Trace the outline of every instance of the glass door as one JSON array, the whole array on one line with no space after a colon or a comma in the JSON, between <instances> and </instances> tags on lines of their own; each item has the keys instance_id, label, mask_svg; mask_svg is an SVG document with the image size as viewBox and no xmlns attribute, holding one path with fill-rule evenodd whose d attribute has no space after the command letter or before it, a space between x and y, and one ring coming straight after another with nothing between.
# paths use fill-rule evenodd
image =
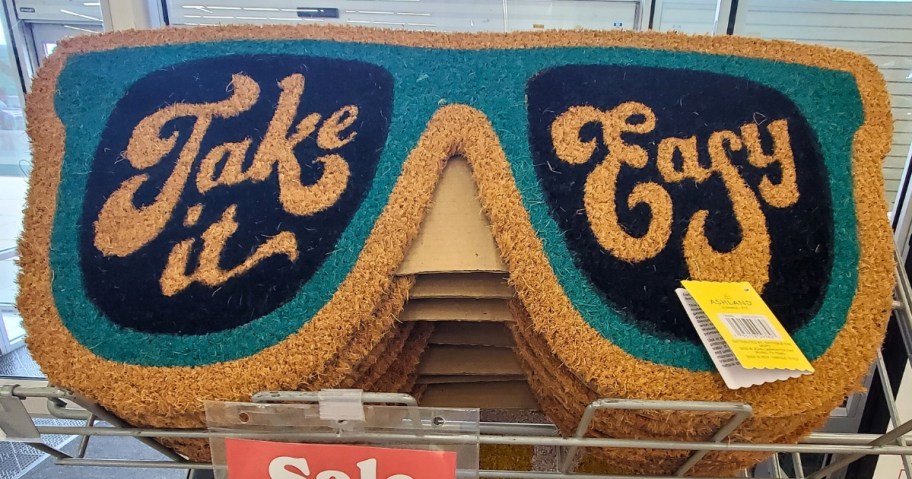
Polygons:
<instances>
[{"instance_id":1,"label":"glass door","mask_svg":"<svg viewBox=\"0 0 912 479\"><path fill-rule=\"evenodd\" d=\"M34 23L29 25L28 31L31 37L31 41L34 46L34 57L38 65L42 65L47 57L53 52L59 42L64 39L81 34L101 32L103 28L101 23L62 24L54 23Z\"/></svg>"},{"instance_id":2,"label":"glass door","mask_svg":"<svg viewBox=\"0 0 912 479\"><path fill-rule=\"evenodd\" d=\"M9 33L5 27L0 29L0 354L5 354L15 347L21 345L24 335L20 319L15 308L16 285L15 278L18 271L16 264L16 242L21 230L23 204L27 186L26 176L29 170L30 156L28 140L25 130L23 106L23 87L15 59L15 54Z\"/></svg>"},{"instance_id":3,"label":"glass door","mask_svg":"<svg viewBox=\"0 0 912 479\"><path fill-rule=\"evenodd\" d=\"M588 28L593 29L639 29L641 22L641 0L489 0L349 0L345 2L325 2L303 6L290 0L222 0L215 4L200 5L197 0L166 0L164 4L171 25L264 24L343 24L361 26L415 30L474 32L497 32L529 30Z\"/></svg>"},{"instance_id":4,"label":"glass door","mask_svg":"<svg viewBox=\"0 0 912 479\"><path fill-rule=\"evenodd\" d=\"M15 304L17 292L16 277L18 273L16 243L21 232L28 176L31 169L31 158L24 116L24 93L30 74L35 71L55 49L59 41L68 37L102 31L101 9L99 3L70 0L21 0L14 3L15 9L5 9L11 18L5 18L0 29L0 354L5 354L23 344L24 332Z\"/></svg>"}]
</instances>

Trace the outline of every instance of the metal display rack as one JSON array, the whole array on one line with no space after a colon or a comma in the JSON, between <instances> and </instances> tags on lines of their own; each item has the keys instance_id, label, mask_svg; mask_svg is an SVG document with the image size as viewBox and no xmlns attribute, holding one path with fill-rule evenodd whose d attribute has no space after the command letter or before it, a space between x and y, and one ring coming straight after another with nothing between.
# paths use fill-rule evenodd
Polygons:
<instances>
[{"instance_id":1,"label":"metal display rack","mask_svg":"<svg viewBox=\"0 0 912 479\"><path fill-rule=\"evenodd\" d=\"M482 422L479 435L435 435L431 423L427 433L371 433L345 436L344 441L381 441L405 444L457 444L555 446L558 466L552 471L481 470L478 477L513 479L608 479L634 477L682 477L704 456L711 451L777 453L770 458L771 476L753 476L751 471L743 471L738 477L769 477L803 479L822 479L840 471L859 458L869 455L895 455L901 457L906 479L912 479L912 418L903 422L898 415L895 399L882 355L878 353L874 367L880 377L893 429L883 434L836 433L814 432L796 444L772 444L729 442L729 435L744 421L751 417L753 409L747 404L719 402L634 400L605 398L593 402L585 410L574 437L560 437L557 428L550 424ZM21 440L32 433L33 441L29 445L53 457L57 465L171 469L187 469L192 477L199 472L214 469L211 463L191 462L158 444L152 438L266 437L264 432L242 433L212 432L205 429L160 429L131 427L99 406L64 389L49 387L27 387L8 385L0 387L0 403L5 411L4 424L18 425ZM648 440L583 437L596 413L604 409L649 410L731 413L731 418L707 441ZM590 447L639 448L692 451L690 457L672 476L626 476L581 474L573 472L579 450ZM134 437L165 455L169 460L138 460L89 457L86 452L92 437ZM908 358L912 358L912 288L897 256L896 285L892 321L896 321ZM48 412L56 418L85 421L79 427L38 425L22 403L35 398L46 398ZM316 402L318 393L296 392L264 392L254 395L252 402L274 402L281 401ZM69 454L39 441L40 434L72 435L81 438L77 452ZM404 394L364 393L363 402L417 406L415 398ZM819 470L805 474L802 468L802 454L825 454L834 456L834 460ZM332 433L283 434L284 439L305 442L339 442L339 437ZM787 476L778 463L780 454L791 455L794 472ZM6 431L11 440L17 436Z\"/></svg>"}]
</instances>

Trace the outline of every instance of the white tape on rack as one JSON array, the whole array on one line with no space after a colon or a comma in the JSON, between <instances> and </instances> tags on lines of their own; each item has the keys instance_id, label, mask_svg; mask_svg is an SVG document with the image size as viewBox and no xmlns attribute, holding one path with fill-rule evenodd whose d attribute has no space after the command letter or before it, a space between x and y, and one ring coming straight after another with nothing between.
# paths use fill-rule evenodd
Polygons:
<instances>
[{"instance_id":1,"label":"white tape on rack","mask_svg":"<svg viewBox=\"0 0 912 479\"><path fill-rule=\"evenodd\" d=\"M329 389L327 390L321 390L318 394L320 419L324 420L347 421L365 421L364 408L362 398L363 391L359 389Z\"/></svg>"}]
</instances>

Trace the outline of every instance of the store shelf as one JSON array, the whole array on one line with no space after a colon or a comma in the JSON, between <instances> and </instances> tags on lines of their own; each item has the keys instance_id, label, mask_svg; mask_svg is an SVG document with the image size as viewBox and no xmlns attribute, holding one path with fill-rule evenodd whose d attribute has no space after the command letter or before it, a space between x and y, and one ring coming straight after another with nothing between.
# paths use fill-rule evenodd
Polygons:
<instances>
[{"instance_id":1,"label":"store shelf","mask_svg":"<svg viewBox=\"0 0 912 479\"><path fill-rule=\"evenodd\" d=\"M797 444L767 444L731 442L728 435L742 422L750 418L752 413L750 405L735 403L683 401L654 401L605 398L591 403L582 418L575 437L562 438L552 424L482 422L480 435L449 435L392 433L346 434L343 441L391 442L402 444L494 444L556 447L558 469L553 471L479 471L479 477L538 479L607 479L633 477L574 474L574 458L581 449L593 447L666 449L691 451L690 459L672 476L635 476L640 477L681 477L705 454L712 451L745 452L767 452L791 455L795 474L785 475L777 465L778 455L773 457L770 467L776 477L802 479L821 479L841 470L859 458L869 455L897 455L902 456L906 479L912 479L910 460L912 456L912 420L903 421L898 417L895 400L882 356L878 354L874 366L881 378L893 429L882 435L850 433L813 433ZM157 437L197 438L228 437L264 438L268 433L211 432L204 429L158 429L130 427L100 407L64 389L7 385L0 387L0 398L7 411L3 420L33 424L34 432L41 435L74 435L80 438L81 444L77 454L67 454L45 443L30 443L32 447L52 456L58 465L201 470L213 469L213 464L190 462L166 449L150 438ZM701 442L588 438L582 437L595 413L602 409L730 412L733 416L707 441ZM166 455L171 460L145 461L88 457L85 450L93 437L135 437ZM903 269L898 267L893 320L897 322L908 356L912 356L912 289ZM46 412L57 418L82 420L82 426L62 426L39 424L24 403L43 397L48 401ZM254 396L254 402L297 401L315 401L315 393L287 392L264 392ZM339 436L333 433L302 432L293 434L283 433L283 439L306 442L339 442ZM801 467L803 454L830 454L837 458L821 469L805 474ZM411 396L398 394L365 393L366 402L416 404ZM759 477L745 471L739 477ZM18 401L24 404L20 408L8 406Z\"/></svg>"}]
</instances>

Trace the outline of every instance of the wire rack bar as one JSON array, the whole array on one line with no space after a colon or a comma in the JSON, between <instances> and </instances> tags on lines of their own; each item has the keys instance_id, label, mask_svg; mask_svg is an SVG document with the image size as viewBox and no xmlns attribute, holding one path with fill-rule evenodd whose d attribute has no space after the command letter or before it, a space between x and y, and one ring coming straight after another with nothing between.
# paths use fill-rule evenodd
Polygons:
<instances>
[{"instance_id":1,"label":"wire rack bar","mask_svg":"<svg viewBox=\"0 0 912 479\"><path fill-rule=\"evenodd\" d=\"M912 455L912 446L901 446L889 444L850 445L830 444L800 444L694 442L662 440L601 438L585 438L524 435L452 435L424 434L420 436L403 433L348 433L343 438L332 432L321 433L309 432L283 432L279 434L272 432L225 432L201 430L120 428L108 427L50 426L36 426L41 434L86 435L105 437L196 438L200 439L233 437L251 439L278 438L290 440L323 442L380 441L407 444L421 443L454 444L471 444L477 442L485 444L540 446L618 448L638 448L675 450L745 452L788 452L849 454L854 453L882 455ZM912 427L911 421L884 436L891 441L896 441L897 430L907 434Z\"/></svg>"},{"instance_id":2,"label":"wire rack bar","mask_svg":"<svg viewBox=\"0 0 912 479\"><path fill-rule=\"evenodd\" d=\"M649 401L637 400L601 399L595 401L587 406L573 437L578 439L583 438L587 432L596 413L600 410L640 410L644 409L661 410L712 412L729 412L733 414L732 418L714 434L712 441L718 443L727 437L732 431L752 414L752 410L750 406L738 403L712 402ZM708 451L697 451L676 471L675 476L682 476L696 464ZM569 451L560 466L559 471L564 474L571 470L577 455L578 446L570 446Z\"/></svg>"},{"instance_id":3,"label":"wire rack bar","mask_svg":"<svg viewBox=\"0 0 912 479\"><path fill-rule=\"evenodd\" d=\"M175 437L184 438L241 437L321 442L379 441L404 444L425 443L468 444L472 443L563 447L569 451L557 472L485 471L479 477L524 478L528 479L589 478L609 479L635 476L591 476L572 474L572 460L579 448L600 447L623 448L640 448L694 451L686 463L676 471L675 476L682 476L708 451L790 453L797 467L796 478L806 477L800 467L802 453L845 454L844 458L811 475L807 479L821 478L865 455L912 455L912 448L903 442L903 436L912 430L912 420L901 424L894 420L897 427L883 435L817 433L798 444L750 444L723 441L740 423L750 417L751 409L745 404L729 403L604 399L593 402L587 409L580 423L575 437L565 438L557 436L557 429L548 424L484 423L481 434L452 435L401 433L381 433L351 434L341 439L334 433L284 433L280 436L263 432L218 432L201 429L168 429L134 428L119 424L104 426L96 424L96 415L88 412L80 415L67 408L67 401L78 399L68 391L58 388L34 388L12 387L7 392L17 398L41 397L49 399L49 412L69 418L85 416L85 426L35 426L40 434L78 435L83 439L75 457L41 443L32 444L35 448L54 457L59 465L169 469L212 469L212 464L188 462L184 460L162 461L141 461L122 459L97 459L84 457L89 439L93 437L133 437L157 444L151 438ZM604 409L704 411L733 413L733 417L714 434L711 441L689 442L583 437L597 411ZM299 393L267 392L256 396L259 401L318 401L318 393ZM370 402L415 404L413 398L400 395L371 394L364 397ZM774 462L774 473L779 475L780 469ZM890 411L896 417L895 403Z\"/></svg>"}]
</instances>

